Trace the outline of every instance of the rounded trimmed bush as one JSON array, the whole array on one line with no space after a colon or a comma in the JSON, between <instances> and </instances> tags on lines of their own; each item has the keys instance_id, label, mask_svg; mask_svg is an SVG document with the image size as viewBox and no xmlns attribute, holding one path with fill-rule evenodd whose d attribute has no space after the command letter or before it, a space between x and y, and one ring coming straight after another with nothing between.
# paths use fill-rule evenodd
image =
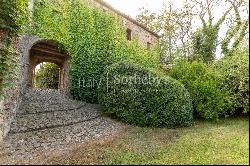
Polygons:
<instances>
[{"instance_id":1,"label":"rounded trimmed bush","mask_svg":"<svg viewBox=\"0 0 250 166\"><path fill-rule=\"evenodd\" d=\"M174 127L179 126L187 126L191 124L193 119L193 114L192 103L188 92L181 83L158 72L158 73L134 64L126 62L119 62L121 63L114 64L108 67L101 78L101 80L98 91L99 91L98 96L99 102L103 108L104 113L108 114L125 122L142 126Z\"/></svg>"}]
</instances>

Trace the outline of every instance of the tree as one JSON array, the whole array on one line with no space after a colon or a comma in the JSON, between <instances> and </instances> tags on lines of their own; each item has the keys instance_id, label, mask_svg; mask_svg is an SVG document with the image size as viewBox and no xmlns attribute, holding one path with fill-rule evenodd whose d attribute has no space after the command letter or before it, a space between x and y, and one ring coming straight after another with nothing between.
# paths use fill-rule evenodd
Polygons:
<instances>
[{"instance_id":1,"label":"tree","mask_svg":"<svg viewBox=\"0 0 250 166\"><path fill-rule=\"evenodd\" d=\"M161 34L162 37L160 41L162 54L162 58L171 63L172 60L178 58L200 59L206 62L210 62L214 60L216 56L217 49L221 46L223 55L228 55L235 50L244 39L248 31L248 20L245 15L248 14L248 8L246 0L186 0L181 8L177 8L172 2L166 3L160 11L159 14L151 13L147 10L143 8L141 12L137 17L138 21L157 33ZM222 8L226 8L224 13L220 16L219 14L215 16L214 11ZM221 35L222 30L228 33ZM230 46L231 42L233 46Z\"/></svg>"},{"instance_id":2,"label":"tree","mask_svg":"<svg viewBox=\"0 0 250 166\"><path fill-rule=\"evenodd\" d=\"M237 48L239 44L243 39L246 33L248 26L248 19L243 21L242 20L239 11L243 4L243 0L234 1L228 0L224 2L230 2L230 7L223 14L218 20L218 21L214 23L214 16L212 15L214 7L221 1L219 0L216 1L212 0L205 0L201 1L197 0L192 0L199 9L198 14L202 24L201 28L200 28L194 33L192 37L193 51L193 59L200 59L206 62L212 62L215 58L215 53L217 48L221 43L222 52L225 55L230 54L233 50ZM229 17L231 25L228 25L228 30L224 38L221 39L221 42L219 40L219 32L221 29L222 25L225 21ZM229 42L233 42L231 51L228 47ZM235 40L231 41L232 38L235 38ZM230 14L233 8L233 11L231 15ZM235 17L232 16L235 15Z\"/></svg>"},{"instance_id":3,"label":"tree","mask_svg":"<svg viewBox=\"0 0 250 166\"><path fill-rule=\"evenodd\" d=\"M148 10L143 7L139 9L140 13L141 14L136 17L138 18L136 18L138 22L142 24L148 28L153 31L157 31L158 27L157 28L158 24L157 26L157 20L156 16L157 17L156 13L152 13Z\"/></svg>"},{"instance_id":4,"label":"tree","mask_svg":"<svg viewBox=\"0 0 250 166\"><path fill-rule=\"evenodd\" d=\"M244 38L248 32L249 18L242 19L242 18L239 11L239 7L242 3L245 7L247 5L245 1L241 1L237 2L238 1L233 1L229 0L229 1L232 5L235 12L235 20L233 24L232 23L232 28L231 28L227 31L227 35L225 39L222 41L221 50L222 48L222 53L226 56L232 56L236 49L239 47L240 43L244 41ZM232 42L233 42L231 48L229 47L229 43ZM232 41L233 37L236 40ZM248 10L248 8L244 9L247 10ZM248 11L247 12L248 14Z\"/></svg>"},{"instance_id":5,"label":"tree","mask_svg":"<svg viewBox=\"0 0 250 166\"><path fill-rule=\"evenodd\" d=\"M137 17L137 21L143 24L153 31L161 35L160 43L161 47L162 60L165 62L169 62L173 60L177 55L182 55L185 57L189 56L190 52L188 45L189 45L188 39L191 34L193 14L192 16L191 8L186 0L183 6L181 9L175 7L173 2L170 2L164 5L159 14L149 12L149 11L144 8L141 8L141 12Z\"/></svg>"}]
</instances>

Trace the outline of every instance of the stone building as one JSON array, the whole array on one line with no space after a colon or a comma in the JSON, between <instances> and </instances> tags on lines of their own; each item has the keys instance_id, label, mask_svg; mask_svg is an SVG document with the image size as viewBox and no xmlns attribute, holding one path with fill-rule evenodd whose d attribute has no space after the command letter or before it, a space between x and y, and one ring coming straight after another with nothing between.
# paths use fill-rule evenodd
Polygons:
<instances>
[{"instance_id":1,"label":"stone building","mask_svg":"<svg viewBox=\"0 0 250 166\"><path fill-rule=\"evenodd\" d=\"M138 38L139 43L140 43L148 49L149 49L158 43L160 36L147 28L143 25L139 23L135 20L129 16L121 12L114 8L109 4L105 2L102 0L92 0L94 3L98 8L102 8L104 12L110 12L117 16L121 17L123 20L124 25L126 29L127 37L128 40L130 40L134 37Z\"/></svg>"},{"instance_id":2,"label":"stone building","mask_svg":"<svg viewBox=\"0 0 250 166\"><path fill-rule=\"evenodd\" d=\"M40 63L46 62L50 62L54 63L58 65L60 69L59 81L59 85L58 89L61 91L67 91L69 83L69 71L68 62L70 55L57 49L56 45L59 44L55 41L50 41L40 38L36 36L25 35L21 35L13 47L17 50L21 68L20 69L20 77L17 84L15 83L16 87L14 88L5 89L4 93L7 93L12 97L7 100L0 100L0 142L7 134L11 129L11 123L16 119L16 115L19 110L19 107L26 92L32 89L34 76L35 67ZM159 37L157 34L151 31L130 17L113 8L112 6L105 2L101 0L89 0L93 3L99 8L103 8L103 12L110 12L122 18L126 30L125 32L128 40L132 40L132 38L138 38L139 43L149 49L158 43ZM5 39L8 32L4 29L0 29L0 49L3 42L2 38ZM32 11L32 0L30 0L30 10Z\"/></svg>"}]
</instances>

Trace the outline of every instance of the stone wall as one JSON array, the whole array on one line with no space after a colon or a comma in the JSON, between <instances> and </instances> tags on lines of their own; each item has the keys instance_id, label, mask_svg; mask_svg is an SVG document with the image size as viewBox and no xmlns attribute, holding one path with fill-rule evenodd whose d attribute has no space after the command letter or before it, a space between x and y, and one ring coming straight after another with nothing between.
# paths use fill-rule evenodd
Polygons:
<instances>
[{"instance_id":1,"label":"stone wall","mask_svg":"<svg viewBox=\"0 0 250 166\"><path fill-rule=\"evenodd\" d=\"M27 88L29 83L29 67L30 69L29 59L30 51L33 45L37 43L42 40L42 39L36 36L22 35L19 39L18 46L17 44L17 49L19 53L21 58L20 57L21 71L20 71L22 78L21 76L20 84L23 85L19 88L21 88L21 94L25 94Z\"/></svg>"},{"instance_id":2,"label":"stone wall","mask_svg":"<svg viewBox=\"0 0 250 166\"><path fill-rule=\"evenodd\" d=\"M14 87L6 88L3 90L4 94L8 94L8 97L3 100L0 100L0 142L7 134L10 130L10 126L13 120L16 116L17 111L18 111L24 95L29 89L29 85L30 79L29 81L30 71L31 65L29 61L30 57L30 51L33 45L34 45L39 42L44 40L36 36L23 35L19 38L18 38L16 42L14 42L13 47L16 49L18 58L19 61L17 65L20 65L19 77L15 80L13 80ZM63 87L65 87L64 92L68 93L68 89L69 80L65 80ZM68 72L69 68L68 64L65 64L64 69L68 71L64 71L64 77L68 78ZM9 35L5 34L7 33L1 32L2 36L1 40L5 37Z\"/></svg>"},{"instance_id":3,"label":"stone wall","mask_svg":"<svg viewBox=\"0 0 250 166\"><path fill-rule=\"evenodd\" d=\"M19 107L21 102L20 89L20 84L19 79L20 81L21 76L19 73L16 78L11 80L12 87L5 87L2 92L5 97L0 99L0 141L6 136L10 129L10 125L12 121L15 116L15 114ZM5 49L4 46L9 34L8 35L8 30L2 29L0 29L0 49ZM17 68L20 70L20 55L18 51L16 53L17 59L18 61L16 65L19 65ZM14 40L12 43L12 47L15 48L17 47L17 40ZM4 81L3 77L2 80L0 81ZM4 56L2 55L0 55L0 56Z\"/></svg>"},{"instance_id":4,"label":"stone wall","mask_svg":"<svg viewBox=\"0 0 250 166\"><path fill-rule=\"evenodd\" d=\"M138 38L139 42L140 43L145 47L147 47L147 43L153 44L151 45L153 46L158 43L158 36L157 38L154 34L153 36L152 34L141 27L135 24L129 20L125 18L123 18L126 29L127 28L132 30L132 38L134 37Z\"/></svg>"}]
</instances>

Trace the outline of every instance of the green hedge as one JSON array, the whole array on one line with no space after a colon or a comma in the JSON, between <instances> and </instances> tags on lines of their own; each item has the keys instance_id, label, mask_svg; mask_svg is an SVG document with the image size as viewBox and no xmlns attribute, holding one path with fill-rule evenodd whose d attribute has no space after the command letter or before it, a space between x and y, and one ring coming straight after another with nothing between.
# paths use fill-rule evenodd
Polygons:
<instances>
[{"instance_id":1,"label":"green hedge","mask_svg":"<svg viewBox=\"0 0 250 166\"><path fill-rule=\"evenodd\" d=\"M105 13L100 9L98 9L88 3L84 0L74 0L66 1L62 0L56 1L50 4L47 0L36 1L34 5L33 22L30 32L43 38L55 40L64 45L71 58L70 68L71 88L70 86L71 93L75 99L82 100L93 103L97 103L97 88L100 78L106 67L122 59L129 59L134 62L146 66L153 67L159 65L159 54L156 48L149 52L140 46L136 40L129 42L126 39L126 31L123 26L121 20L109 13Z\"/></svg>"},{"instance_id":2,"label":"green hedge","mask_svg":"<svg viewBox=\"0 0 250 166\"><path fill-rule=\"evenodd\" d=\"M105 113L120 119L125 122L142 126L164 126L169 127L184 126L191 125L193 118L193 113L191 100L189 94L182 84L171 78L134 64L132 63L122 62L110 66L106 70L101 79L101 82L99 88L99 102L102 106Z\"/></svg>"},{"instance_id":3,"label":"green hedge","mask_svg":"<svg viewBox=\"0 0 250 166\"><path fill-rule=\"evenodd\" d=\"M191 62L185 61L180 61L175 63L171 70L169 71L169 75L183 83L190 93L192 99L195 112L194 114L196 117L200 117L206 119L217 119L222 116L226 116L229 115L229 111L233 109L233 104L235 100L234 96L231 93L227 88L221 86L221 82L223 78L219 71L214 70L208 65L202 62L195 61Z\"/></svg>"}]
</instances>

